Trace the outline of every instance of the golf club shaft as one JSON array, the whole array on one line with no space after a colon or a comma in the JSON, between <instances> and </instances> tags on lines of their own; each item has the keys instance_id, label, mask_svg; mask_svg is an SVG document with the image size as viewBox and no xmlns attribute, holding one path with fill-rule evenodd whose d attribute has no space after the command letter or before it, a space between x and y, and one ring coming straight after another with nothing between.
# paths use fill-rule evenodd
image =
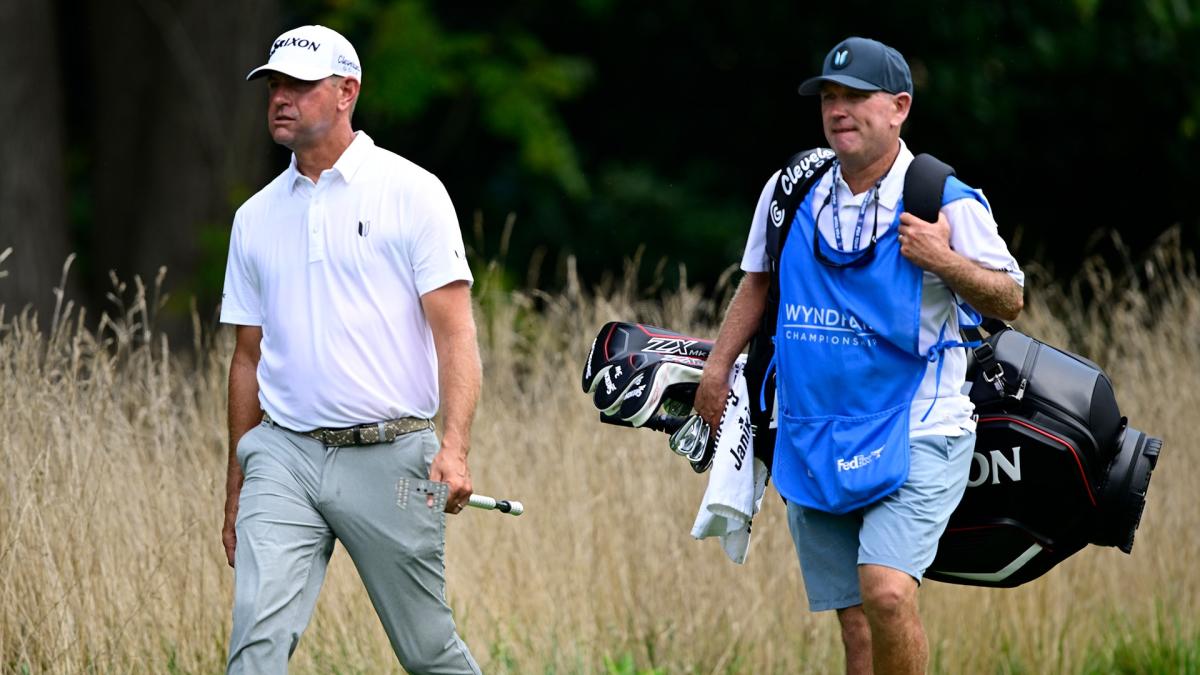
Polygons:
<instances>
[{"instance_id":1,"label":"golf club shaft","mask_svg":"<svg viewBox=\"0 0 1200 675\"><path fill-rule=\"evenodd\" d=\"M524 511L524 507L521 502L513 500L498 500L487 496L476 494L472 494L469 498L467 504L472 507L487 510L497 510L515 516L521 515Z\"/></svg>"}]
</instances>

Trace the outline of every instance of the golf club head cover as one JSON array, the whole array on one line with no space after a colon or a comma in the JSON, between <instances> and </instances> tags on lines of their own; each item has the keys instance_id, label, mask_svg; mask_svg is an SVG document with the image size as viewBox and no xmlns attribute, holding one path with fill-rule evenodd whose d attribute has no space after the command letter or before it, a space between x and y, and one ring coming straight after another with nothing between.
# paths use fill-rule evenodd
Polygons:
<instances>
[{"instance_id":1,"label":"golf club head cover","mask_svg":"<svg viewBox=\"0 0 1200 675\"><path fill-rule=\"evenodd\" d=\"M671 415L686 415L690 410L705 361L713 346L713 341L688 336L661 328L637 323L609 322L601 328L590 349L583 372L582 390L593 397L593 403L600 412L602 421L627 426L639 427L647 424L663 406L664 401L673 401Z\"/></svg>"}]
</instances>

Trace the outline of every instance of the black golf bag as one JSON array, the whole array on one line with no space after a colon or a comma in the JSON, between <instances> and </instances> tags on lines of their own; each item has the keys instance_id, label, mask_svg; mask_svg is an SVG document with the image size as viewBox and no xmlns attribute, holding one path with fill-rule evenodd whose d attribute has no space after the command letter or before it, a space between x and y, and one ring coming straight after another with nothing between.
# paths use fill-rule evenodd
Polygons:
<instances>
[{"instance_id":1,"label":"black golf bag","mask_svg":"<svg viewBox=\"0 0 1200 675\"><path fill-rule=\"evenodd\" d=\"M1129 554L1162 441L1128 426L1118 409L1110 381L1096 364L1049 346L1004 326L978 347L969 373L970 395L979 416L976 446L965 494L940 541L938 555L925 577L943 582L1009 588L1036 578L1088 544L1114 546ZM610 322L601 329L587 358L582 385L601 412L601 422L673 432L682 425L689 413L703 366L713 342L641 324ZM754 426L756 436L771 436L766 424ZM708 467L708 457L691 462L699 472Z\"/></svg>"},{"instance_id":2,"label":"black golf bag","mask_svg":"<svg viewBox=\"0 0 1200 675\"><path fill-rule=\"evenodd\" d=\"M1036 578L1088 544L1114 546L1129 554L1144 506L1151 474L1163 442L1129 426L1119 411L1110 380L1096 364L1038 341L1011 328L1002 327L977 350L967 378L978 418L977 439L966 491L939 543L938 555L925 576L939 581L986 586L1012 587Z\"/></svg>"}]
</instances>

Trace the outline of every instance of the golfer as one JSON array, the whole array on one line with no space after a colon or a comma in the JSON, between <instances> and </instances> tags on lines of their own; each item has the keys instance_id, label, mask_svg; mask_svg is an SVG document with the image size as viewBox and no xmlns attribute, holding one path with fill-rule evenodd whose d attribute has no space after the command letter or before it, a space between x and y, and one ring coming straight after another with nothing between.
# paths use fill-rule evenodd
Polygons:
<instances>
[{"instance_id":1,"label":"golfer","mask_svg":"<svg viewBox=\"0 0 1200 675\"><path fill-rule=\"evenodd\" d=\"M268 63L252 71L246 79L265 78L268 97L267 123L272 139L293 152L288 168L238 209L233 224L220 321L236 325L236 344L230 368L228 418L230 442L223 540L228 562L236 571L228 673L283 673L311 616L336 538L352 558L401 665L410 673L479 673L479 668L458 634L445 598L444 557L445 513L460 513L472 490L467 463L470 427L480 387L481 372L470 300L471 278L453 205L437 177L381 147L350 124L364 74L354 48L342 35L322 26L306 26L283 33L271 46ZM398 483L426 480L449 485L444 512L417 500L398 500ZM444 429L439 443L432 424L441 397Z\"/></svg>"}]
</instances>

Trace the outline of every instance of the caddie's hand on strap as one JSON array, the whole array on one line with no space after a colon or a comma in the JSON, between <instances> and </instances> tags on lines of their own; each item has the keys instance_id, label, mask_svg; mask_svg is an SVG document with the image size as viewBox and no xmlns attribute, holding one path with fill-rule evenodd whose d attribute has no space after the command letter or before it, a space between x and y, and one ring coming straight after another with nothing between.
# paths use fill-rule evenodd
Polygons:
<instances>
[{"instance_id":1,"label":"caddie's hand on strap","mask_svg":"<svg viewBox=\"0 0 1200 675\"><path fill-rule=\"evenodd\" d=\"M954 254L950 246L950 225L944 213L939 212L937 221L932 223L921 219L910 213L905 212L900 215L899 238L901 254L923 270L936 273L945 266Z\"/></svg>"},{"instance_id":2,"label":"caddie's hand on strap","mask_svg":"<svg viewBox=\"0 0 1200 675\"><path fill-rule=\"evenodd\" d=\"M939 212L937 222L929 223L909 213L901 213L899 231L902 254L919 267L937 275L961 298L983 315L1007 321L1015 321L1023 307L1023 288L1004 271L988 269L954 251L950 245L950 225L944 213Z\"/></svg>"}]
</instances>

